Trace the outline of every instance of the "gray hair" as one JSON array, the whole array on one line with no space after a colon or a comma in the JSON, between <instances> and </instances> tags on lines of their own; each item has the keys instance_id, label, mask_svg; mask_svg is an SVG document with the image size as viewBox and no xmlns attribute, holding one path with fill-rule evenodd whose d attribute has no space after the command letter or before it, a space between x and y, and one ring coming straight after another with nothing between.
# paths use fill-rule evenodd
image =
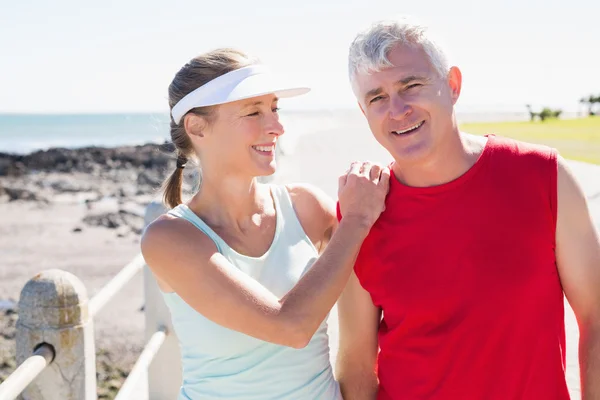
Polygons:
<instances>
[{"instance_id":1,"label":"gray hair","mask_svg":"<svg viewBox=\"0 0 600 400\"><path fill-rule=\"evenodd\" d=\"M445 77L450 69L447 57L440 45L436 42L426 26L417 22L411 18L406 16L391 20L382 20L374 23L364 31L359 32L350 46L348 59L349 77L352 84L357 73L366 73L377 72L393 66L388 57L389 52L398 44L422 48L429 58L432 65L441 77Z\"/></svg>"}]
</instances>

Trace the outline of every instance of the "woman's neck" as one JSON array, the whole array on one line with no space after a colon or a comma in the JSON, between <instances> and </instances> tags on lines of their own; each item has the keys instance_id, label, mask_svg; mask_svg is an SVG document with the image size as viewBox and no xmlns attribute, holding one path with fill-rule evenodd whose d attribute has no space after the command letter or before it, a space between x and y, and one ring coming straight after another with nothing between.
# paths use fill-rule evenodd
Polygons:
<instances>
[{"instance_id":1,"label":"woman's neck","mask_svg":"<svg viewBox=\"0 0 600 400\"><path fill-rule=\"evenodd\" d=\"M189 203L189 207L207 223L212 227L230 227L243 232L251 226L259 225L263 215L275 214L273 202L268 185L259 184L256 179L245 179L232 176L215 178L211 176L203 176L200 190Z\"/></svg>"}]
</instances>

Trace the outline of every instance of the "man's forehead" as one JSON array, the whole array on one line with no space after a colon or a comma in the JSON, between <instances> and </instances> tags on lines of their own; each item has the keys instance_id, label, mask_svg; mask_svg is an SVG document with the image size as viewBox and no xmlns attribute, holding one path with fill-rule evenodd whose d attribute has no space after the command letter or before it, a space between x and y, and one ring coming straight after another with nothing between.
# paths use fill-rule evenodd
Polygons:
<instances>
[{"instance_id":1,"label":"man's forehead","mask_svg":"<svg viewBox=\"0 0 600 400\"><path fill-rule=\"evenodd\" d=\"M415 79L421 78L425 79L429 76L428 72L418 68L414 68L411 66L394 66L377 71L365 72L356 74L356 81L362 90L370 90L383 85L398 84L402 84Z\"/></svg>"},{"instance_id":2,"label":"man's forehead","mask_svg":"<svg viewBox=\"0 0 600 400\"><path fill-rule=\"evenodd\" d=\"M391 64L397 67L406 67L418 65L423 66L429 65L430 61L428 55L422 47L415 45L400 45L393 46L386 55Z\"/></svg>"},{"instance_id":3,"label":"man's forehead","mask_svg":"<svg viewBox=\"0 0 600 400\"><path fill-rule=\"evenodd\" d=\"M388 55L388 59L392 64L391 66L382 68L376 71L358 71L355 76L355 79L361 89L367 91L383 84L398 83L412 77L430 78L435 75L435 71L424 51L406 46L393 49Z\"/></svg>"}]
</instances>

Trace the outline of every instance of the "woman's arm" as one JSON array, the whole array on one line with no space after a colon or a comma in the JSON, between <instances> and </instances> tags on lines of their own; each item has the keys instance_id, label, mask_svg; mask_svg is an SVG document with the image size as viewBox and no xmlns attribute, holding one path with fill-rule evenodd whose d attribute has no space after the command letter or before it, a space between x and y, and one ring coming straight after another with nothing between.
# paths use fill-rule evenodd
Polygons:
<instances>
[{"instance_id":1,"label":"woman's arm","mask_svg":"<svg viewBox=\"0 0 600 400\"><path fill-rule=\"evenodd\" d=\"M192 307L207 318L223 326L266 341L297 348L305 347L338 298L346 283L361 245L368 232L381 213L389 182L389 171L375 166L355 164L347 175L340 177L339 198L344 217L324 252L291 291L280 300L256 281L233 266L218 252L212 240L185 221L174 219L159 219L149 226L142 239L142 252L147 263L157 277L168 285Z\"/></svg>"}]
</instances>

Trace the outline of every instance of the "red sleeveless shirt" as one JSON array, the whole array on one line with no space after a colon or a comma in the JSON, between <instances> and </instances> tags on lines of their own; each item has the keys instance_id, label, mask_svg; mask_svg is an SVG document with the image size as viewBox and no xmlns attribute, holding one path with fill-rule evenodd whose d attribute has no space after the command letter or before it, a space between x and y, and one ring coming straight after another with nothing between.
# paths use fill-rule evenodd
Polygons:
<instances>
[{"instance_id":1,"label":"red sleeveless shirt","mask_svg":"<svg viewBox=\"0 0 600 400\"><path fill-rule=\"evenodd\" d=\"M435 187L418 188L405 186L392 175L385 211L371 230L361 249L355 268L360 283L371 295L374 304L382 309L383 315L378 334L380 350L377 363L380 385L378 400L426 399L505 400L510 399L553 400L569 399L565 375L565 338L563 293L555 262L555 232L557 209L557 159L555 150L489 135L487 143L477 162L463 175L451 182Z\"/></svg>"}]
</instances>

